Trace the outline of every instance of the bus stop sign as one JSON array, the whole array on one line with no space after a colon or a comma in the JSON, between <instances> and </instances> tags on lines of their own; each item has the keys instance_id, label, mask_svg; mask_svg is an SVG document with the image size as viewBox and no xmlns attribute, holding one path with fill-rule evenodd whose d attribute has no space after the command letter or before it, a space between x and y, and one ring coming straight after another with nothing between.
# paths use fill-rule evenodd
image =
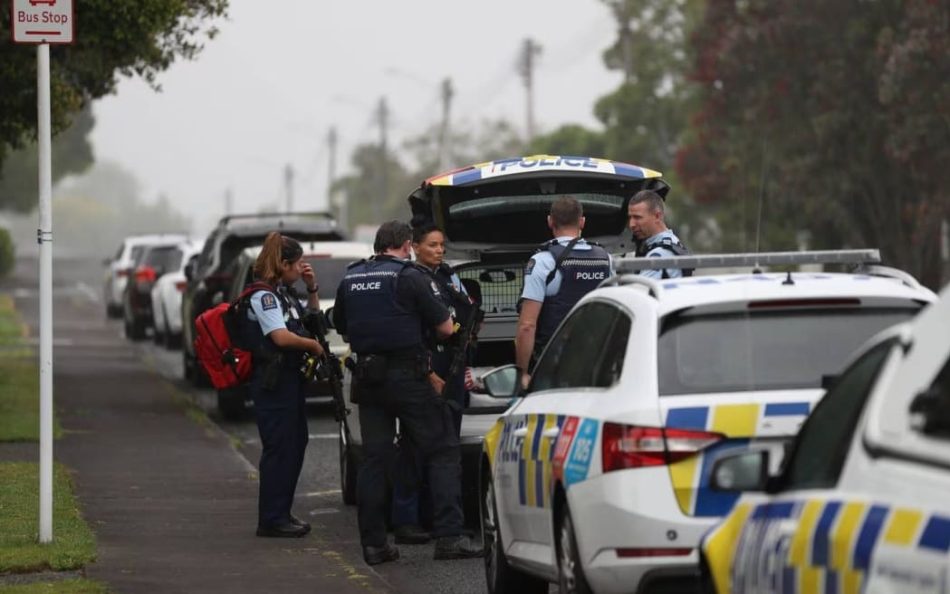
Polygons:
<instances>
[{"instance_id":1,"label":"bus stop sign","mask_svg":"<svg viewBox=\"0 0 950 594\"><path fill-rule=\"evenodd\" d=\"M75 21L73 7L73 0L12 0L12 9L11 18L14 43L35 44L67 44L74 42Z\"/></svg>"}]
</instances>

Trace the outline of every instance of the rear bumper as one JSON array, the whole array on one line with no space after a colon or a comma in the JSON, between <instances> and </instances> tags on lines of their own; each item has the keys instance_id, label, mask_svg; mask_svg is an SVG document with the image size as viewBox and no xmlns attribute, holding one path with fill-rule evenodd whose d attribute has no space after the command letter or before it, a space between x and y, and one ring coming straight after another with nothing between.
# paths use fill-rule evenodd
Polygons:
<instances>
[{"instance_id":1,"label":"rear bumper","mask_svg":"<svg viewBox=\"0 0 950 594\"><path fill-rule=\"evenodd\" d=\"M667 467L657 467L613 472L571 486L568 491L568 500L577 535L578 545L585 574L592 588L599 593L678 591L698 582L699 543L703 535L717 522L719 518L696 518L683 515L674 497ZM617 549L686 549L689 553L654 556L620 556Z\"/></svg>"}]
</instances>

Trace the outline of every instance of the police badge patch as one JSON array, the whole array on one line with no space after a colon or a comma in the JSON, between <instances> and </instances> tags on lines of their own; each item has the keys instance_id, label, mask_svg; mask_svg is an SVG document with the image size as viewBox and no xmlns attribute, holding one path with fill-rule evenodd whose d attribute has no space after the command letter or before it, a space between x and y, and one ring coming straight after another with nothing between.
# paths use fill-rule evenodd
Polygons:
<instances>
[{"instance_id":1,"label":"police badge patch","mask_svg":"<svg viewBox=\"0 0 950 594\"><path fill-rule=\"evenodd\" d=\"M440 292L437 284L435 281L431 281L430 284L431 287L434 295L436 296L440 296Z\"/></svg>"},{"instance_id":2,"label":"police badge patch","mask_svg":"<svg viewBox=\"0 0 950 594\"><path fill-rule=\"evenodd\" d=\"M526 276L530 276L535 266L536 262L535 258L530 258L525 267L524 274Z\"/></svg>"},{"instance_id":3,"label":"police badge patch","mask_svg":"<svg viewBox=\"0 0 950 594\"><path fill-rule=\"evenodd\" d=\"M275 296L271 293L266 293L261 297L262 310L268 310L277 308L278 304Z\"/></svg>"}]
</instances>

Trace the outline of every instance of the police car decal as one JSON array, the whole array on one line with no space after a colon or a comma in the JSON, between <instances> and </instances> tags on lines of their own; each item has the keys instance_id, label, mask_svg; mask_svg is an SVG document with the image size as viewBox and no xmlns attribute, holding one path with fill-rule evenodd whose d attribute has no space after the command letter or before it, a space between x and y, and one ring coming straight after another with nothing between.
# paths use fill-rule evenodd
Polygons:
<instances>
[{"instance_id":1,"label":"police car decal","mask_svg":"<svg viewBox=\"0 0 950 594\"><path fill-rule=\"evenodd\" d=\"M261 298L261 304L262 310L268 310L277 308L278 304L275 295L265 292Z\"/></svg>"},{"instance_id":2,"label":"police car decal","mask_svg":"<svg viewBox=\"0 0 950 594\"><path fill-rule=\"evenodd\" d=\"M630 164L597 158L574 156L534 155L482 163L435 176L426 180L426 184L440 186L457 186L481 180L533 172L548 171L589 172L616 175L635 179L658 178L662 175L659 172Z\"/></svg>"},{"instance_id":3,"label":"police car decal","mask_svg":"<svg viewBox=\"0 0 950 594\"><path fill-rule=\"evenodd\" d=\"M947 554L950 550L950 517L917 509L887 506L871 502L830 499L739 504L725 520L704 538L703 550L717 591L741 594L755 592L802 593L818 592L851 594L866 591L919 592L946 592L950 587L945 567Z\"/></svg>"},{"instance_id":4,"label":"police car decal","mask_svg":"<svg viewBox=\"0 0 950 594\"><path fill-rule=\"evenodd\" d=\"M794 435L811 410L811 403L807 401L770 403L732 404L671 408L667 411L666 426L672 428L703 430L721 434L730 439L714 444L699 454L669 465L672 484L680 508L685 514L702 517L719 517L729 512L740 496L735 493L715 491L708 488L713 464L718 458L732 450L743 449L756 442L755 438L773 438Z\"/></svg>"}]
</instances>

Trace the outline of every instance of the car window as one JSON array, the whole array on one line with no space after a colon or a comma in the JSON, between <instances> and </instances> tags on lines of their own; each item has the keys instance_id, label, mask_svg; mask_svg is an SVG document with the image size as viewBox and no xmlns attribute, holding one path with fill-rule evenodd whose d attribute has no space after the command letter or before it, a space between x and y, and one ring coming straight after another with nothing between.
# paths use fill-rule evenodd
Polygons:
<instances>
[{"instance_id":1,"label":"car window","mask_svg":"<svg viewBox=\"0 0 950 594\"><path fill-rule=\"evenodd\" d=\"M347 267L358 259L348 258L305 257L305 261L311 264L320 287L319 294L325 298L330 299L335 298L338 287L346 271ZM294 287L302 297L307 294L304 280L298 280Z\"/></svg>"},{"instance_id":2,"label":"car window","mask_svg":"<svg viewBox=\"0 0 950 594\"><path fill-rule=\"evenodd\" d=\"M746 391L820 388L823 376L837 374L847 358L869 338L886 327L908 320L919 310L915 307L897 308L854 307L850 308L757 311L673 316L664 320L658 345L659 392L661 396L708 393L732 393Z\"/></svg>"},{"instance_id":3,"label":"car window","mask_svg":"<svg viewBox=\"0 0 950 594\"><path fill-rule=\"evenodd\" d=\"M876 378L889 353L893 350L897 340L891 339L873 347L848 368L823 398L811 414L801 430L782 476L782 490L832 488L836 485L848 451L857 423Z\"/></svg>"},{"instance_id":4,"label":"car window","mask_svg":"<svg viewBox=\"0 0 950 594\"><path fill-rule=\"evenodd\" d=\"M115 255L113 259L116 261L120 260L125 249L126 245L124 242L120 243L116 251Z\"/></svg>"},{"instance_id":5,"label":"car window","mask_svg":"<svg viewBox=\"0 0 950 594\"><path fill-rule=\"evenodd\" d=\"M169 272L178 269L180 265L182 256L182 252L179 248L172 246L152 247L146 254L143 260L143 264L162 270L164 272Z\"/></svg>"},{"instance_id":6,"label":"car window","mask_svg":"<svg viewBox=\"0 0 950 594\"><path fill-rule=\"evenodd\" d=\"M196 274L202 277L212 262L212 255L215 249L216 244L216 240L218 236L218 232L213 232L206 241L200 254L196 266Z\"/></svg>"},{"instance_id":7,"label":"car window","mask_svg":"<svg viewBox=\"0 0 950 594\"><path fill-rule=\"evenodd\" d=\"M606 345L603 355L598 362L594 374L594 387L610 387L617 383L621 377L631 326L631 319L622 311L617 317Z\"/></svg>"},{"instance_id":8,"label":"car window","mask_svg":"<svg viewBox=\"0 0 950 594\"><path fill-rule=\"evenodd\" d=\"M613 345L610 340L614 324L621 315L616 307L600 302L591 302L574 311L555 335L535 370L530 388L531 392L554 389L597 387L606 387L602 382L610 380L609 364L601 374L602 353ZM609 355L615 361L615 352Z\"/></svg>"},{"instance_id":9,"label":"car window","mask_svg":"<svg viewBox=\"0 0 950 594\"><path fill-rule=\"evenodd\" d=\"M132 267L137 267L141 262L146 249L145 246L134 246L131 251L130 258Z\"/></svg>"}]
</instances>

